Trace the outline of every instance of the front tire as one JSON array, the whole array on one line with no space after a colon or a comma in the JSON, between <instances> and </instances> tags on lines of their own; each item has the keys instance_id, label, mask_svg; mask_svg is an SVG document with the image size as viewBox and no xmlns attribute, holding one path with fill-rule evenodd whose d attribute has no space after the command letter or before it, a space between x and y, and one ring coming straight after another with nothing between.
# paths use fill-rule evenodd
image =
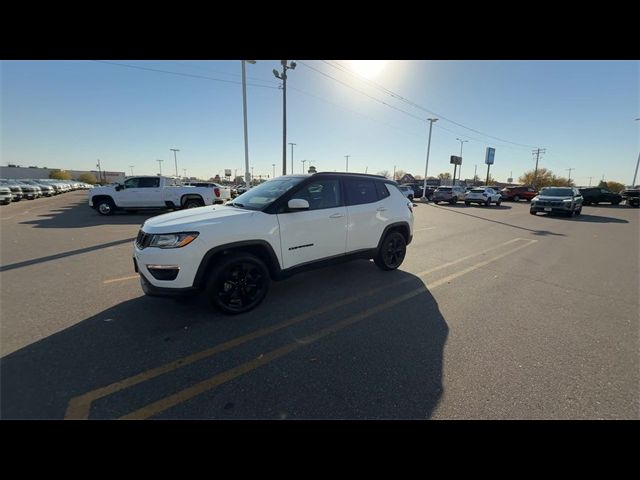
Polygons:
<instances>
[{"instance_id":1,"label":"front tire","mask_svg":"<svg viewBox=\"0 0 640 480\"><path fill-rule=\"evenodd\" d=\"M487 199L485 202L485 206L488 207L490 207L491 202L490 199Z\"/></svg>"},{"instance_id":2,"label":"front tire","mask_svg":"<svg viewBox=\"0 0 640 480\"><path fill-rule=\"evenodd\" d=\"M520 199L521 198L517 195L516 194L513 198L514 203L515 202L518 202Z\"/></svg>"},{"instance_id":3,"label":"front tire","mask_svg":"<svg viewBox=\"0 0 640 480\"><path fill-rule=\"evenodd\" d=\"M115 206L111 200L108 199L104 199L97 202L96 209L99 214L106 216L112 215L114 213L115 207Z\"/></svg>"},{"instance_id":4,"label":"front tire","mask_svg":"<svg viewBox=\"0 0 640 480\"><path fill-rule=\"evenodd\" d=\"M536 211L532 210L530 210L530 214L535 216L536 215Z\"/></svg>"},{"instance_id":5,"label":"front tire","mask_svg":"<svg viewBox=\"0 0 640 480\"><path fill-rule=\"evenodd\" d=\"M229 314L238 314L250 311L259 305L263 300L268 292L270 281L269 271L264 262L254 255L247 253L230 253L222 258L212 271L205 289L205 294L212 305L224 313Z\"/></svg>"},{"instance_id":6,"label":"front tire","mask_svg":"<svg viewBox=\"0 0 640 480\"><path fill-rule=\"evenodd\" d=\"M387 234L382 242L382 243L374 260L375 264L382 270L393 270L398 268L402 263L406 254L406 241L404 236L398 232L394 231Z\"/></svg>"}]
</instances>

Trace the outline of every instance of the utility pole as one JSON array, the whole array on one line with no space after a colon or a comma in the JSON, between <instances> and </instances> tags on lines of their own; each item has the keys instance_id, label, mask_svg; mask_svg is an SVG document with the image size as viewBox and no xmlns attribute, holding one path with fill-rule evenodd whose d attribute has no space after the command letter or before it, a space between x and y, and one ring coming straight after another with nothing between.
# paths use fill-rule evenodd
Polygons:
<instances>
[{"instance_id":1,"label":"utility pole","mask_svg":"<svg viewBox=\"0 0 640 480\"><path fill-rule=\"evenodd\" d=\"M546 149L542 149L538 148L539 149L533 150L533 152L536 156L536 164L535 168L533 181L533 185L532 185L534 189L537 189L537 176L538 166L539 156L541 152L542 154L546 153Z\"/></svg>"},{"instance_id":2,"label":"utility pole","mask_svg":"<svg viewBox=\"0 0 640 480\"><path fill-rule=\"evenodd\" d=\"M131 174L132 176L134 175L133 171L133 167L136 165L131 165L129 166L131 170Z\"/></svg>"},{"instance_id":3,"label":"utility pole","mask_svg":"<svg viewBox=\"0 0 640 480\"><path fill-rule=\"evenodd\" d=\"M185 178L187 178L186 169L183 169L184 177Z\"/></svg>"},{"instance_id":4,"label":"utility pole","mask_svg":"<svg viewBox=\"0 0 640 480\"><path fill-rule=\"evenodd\" d=\"M176 178L177 177L178 177L177 157L176 152L181 150L173 148L169 150L174 152L175 171Z\"/></svg>"},{"instance_id":5,"label":"utility pole","mask_svg":"<svg viewBox=\"0 0 640 480\"><path fill-rule=\"evenodd\" d=\"M460 141L461 145L460 151L460 155L461 161L459 175L458 179L460 182L461 178L462 162L462 155L463 147L463 143L468 142L468 140L463 140L459 138L456 138L456 140ZM454 179L454 185L455 183L455 177Z\"/></svg>"},{"instance_id":6,"label":"utility pole","mask_svg":"<svg viewBox=\"0 0 640 480\"><path fill-rule=\"evenodd\" d=\"M474 176L473 180L474 182L474 186L476 186L477 182L477 165L476 163L474 170Z\"/></svg>"},{"instance_id":7,"label":"utility pole","mask_svg":"<svg viewBox=\"0 0 640 480\"><path fill-rule=\"evenodd\" d=\"M571 171L575 168L567 168L569 169L565 169L569 171L568 180L568 186L570 186L571 180Z\"/></svg>"},{"instance_id":8,"label":"utility pole","mask_svg":"<svg viewBox=\"0 0 640 480\"><path fill-rule=\"evenodd\" d=\"M352 155L345 155L346 161L346 172L348 172L348 163L349 157Z\"/></svg>"},{"instance_id":9,"label":"utility pole","mask_svg":"<svg viewBox=\"0 0 640 480\"><path fill-rule=\"evenodd\" d=\"M291 156L292 168L291 173L293 176L294 172L294 162L293 147L298 144L294 143L291 143L290 141L289 145L291 145Z\"/></svg>"},{"instance_id":10,"label":"utility pole","mask_svg":"<svg viewBox=\"0 0 640 480\"><path fill-rule=\"evenodd\" d=\"M306 159L301 161L303 165L302 172L304 175L305 171L305 164L307 160Z\"/></svg>"},{"instance_id":11,"label":"utility pole","mask_svg":"<svg viewBox=\"0 0 640 480\"><path fill-rule=\"evenodd\" d=\"M429 160L430 148L431 136L433 123L439 120L436 117L427 119L430 123L428 141L425 170L423 190L423 194L422 201L427 201L428 200L426 196L427 182L428 164Z\"/></svg>"},{"instance_id":12,"label":"utility pole","mask_svg":"<svg viewBox=\"0 0 640 480\"><path fill-rule=\"evenodd\" d=\"M283 81L283 87L282 85L283 93L283 175L286 175L286 108L286 87L287 73L286 73L288 69L295 69L296 64L293 60L289 66L286 60L281 60L282 72L279 72L275 69L273 69L273 73L275 77Z\"/></svg>"},{"instance_id":13,"label":"utility pole","mask_svg":"<svg viewBox=\"0 0 640 480\"><path fill-rule=\"evenodd\" d=\"M97 166L99 174L99 181L102 182L103 182L102 175L101 167L100 163L100 159L97 159Z\"/></svg>"},{"instance_id":14,"label":"utility pole","mask_svg":"<svg viewBox=\"0 0 640 480\"><path fill-rule=\"evenodd\" d=\"M243 110L244 132L244 139L245 161L245 185L248 191L250 187L249 182L249 163L248 140L247 112L246 78L246 74L245 61L255 65L256 61L254 60L241 60L242 68L242 75L243 97Z\"/></svg>"},{"instance_id":15,"label":"utility pole","mask_svg":"<svg viewBox=\"0 0 640 480\"><path fill-rule=\"evenodd\" d=\"M640 166L640 153L639 153L634 174L633 180L631 186L631 188L634 188L636 184L636 180L639 166ZM636 118L635 121L636 121L640 120L640 116L639 118Z\"/></svg>"},{"instance_id":16,"label":"utility pole","mask_svg":"<svg viewBox=\"0 0 640 480\"><path fill-rule=\"evenodd\" d=\"M161 163L165 160L158 159L157 161L159 164L159 173L161 177L162 174L161 167Z\"/></svg>"}]
</instances>

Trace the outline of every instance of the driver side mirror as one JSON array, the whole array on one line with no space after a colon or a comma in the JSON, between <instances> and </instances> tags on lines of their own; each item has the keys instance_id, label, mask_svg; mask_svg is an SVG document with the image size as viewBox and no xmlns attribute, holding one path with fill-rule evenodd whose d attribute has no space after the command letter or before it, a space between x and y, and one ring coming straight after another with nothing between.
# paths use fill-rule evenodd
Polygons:
<instances>
[{"instance_id":1,"label":"driver side mirror","mask_svg":"<svg viewBox=\"0 0 640 480\"><path fill-rule=\"evenodd\" d=\"M118 191L122 190L124 189L124 185L120 184L118 184L115 186L115 190Z\"/></svg>"},{"instance_id":2,"label":"driver side mirror","mask_svg":"<svg viewBox=\"0 0 640 480\"><path fill-rule=\"evenodd\" d=\"M307 200L303 199L298 199L294 198L289 200L287 205L289 210L291 211L304 210L308 210L309 208L309 204Z\"/></svg>"}]
</instances>

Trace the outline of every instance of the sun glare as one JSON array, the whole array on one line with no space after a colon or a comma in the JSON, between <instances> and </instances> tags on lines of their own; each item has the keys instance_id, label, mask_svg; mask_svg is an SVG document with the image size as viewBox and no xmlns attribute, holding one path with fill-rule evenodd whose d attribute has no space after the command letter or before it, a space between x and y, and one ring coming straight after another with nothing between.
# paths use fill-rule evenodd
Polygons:
<instances>
[{"instance_id":1,"label":"sun glare","mask_svg":"<svg viewBox=\"0 0 640 480\"><path fill-rule=\"evenodd\" d=\"M374 79L382 72L386 65L387 61L385 60L353 60L349 62L350 67L355 73L364 77L368 79Z\"/></svg>"}]
</instances>

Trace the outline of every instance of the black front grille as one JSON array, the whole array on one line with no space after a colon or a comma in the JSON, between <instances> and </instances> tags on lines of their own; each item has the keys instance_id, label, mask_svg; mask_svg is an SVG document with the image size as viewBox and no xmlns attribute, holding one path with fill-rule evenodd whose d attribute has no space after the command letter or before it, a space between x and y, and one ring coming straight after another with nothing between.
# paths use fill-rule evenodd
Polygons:
<instances>
[{"instance_id":1,"label":"black front grille","mask_svg":"<svg viewBox=\"0 0 640 480\"><path fill-rule=\"evenodd\" d=\"M149 246L151 239L151 235L146 233L141 230L139 230L135 243L136 245L139 249L143 249Z\"/></svg>"},{"instance_id":2,"label":"black front grille","mask_svg":"<svg viewBox=\"0 0 640 480\"><path fill-rule=\"evenodd\" d=\"M539 206L556 207L561 207L565 204L561 201L539 201L538 204Z\"/></svg>"}]
</instances>

